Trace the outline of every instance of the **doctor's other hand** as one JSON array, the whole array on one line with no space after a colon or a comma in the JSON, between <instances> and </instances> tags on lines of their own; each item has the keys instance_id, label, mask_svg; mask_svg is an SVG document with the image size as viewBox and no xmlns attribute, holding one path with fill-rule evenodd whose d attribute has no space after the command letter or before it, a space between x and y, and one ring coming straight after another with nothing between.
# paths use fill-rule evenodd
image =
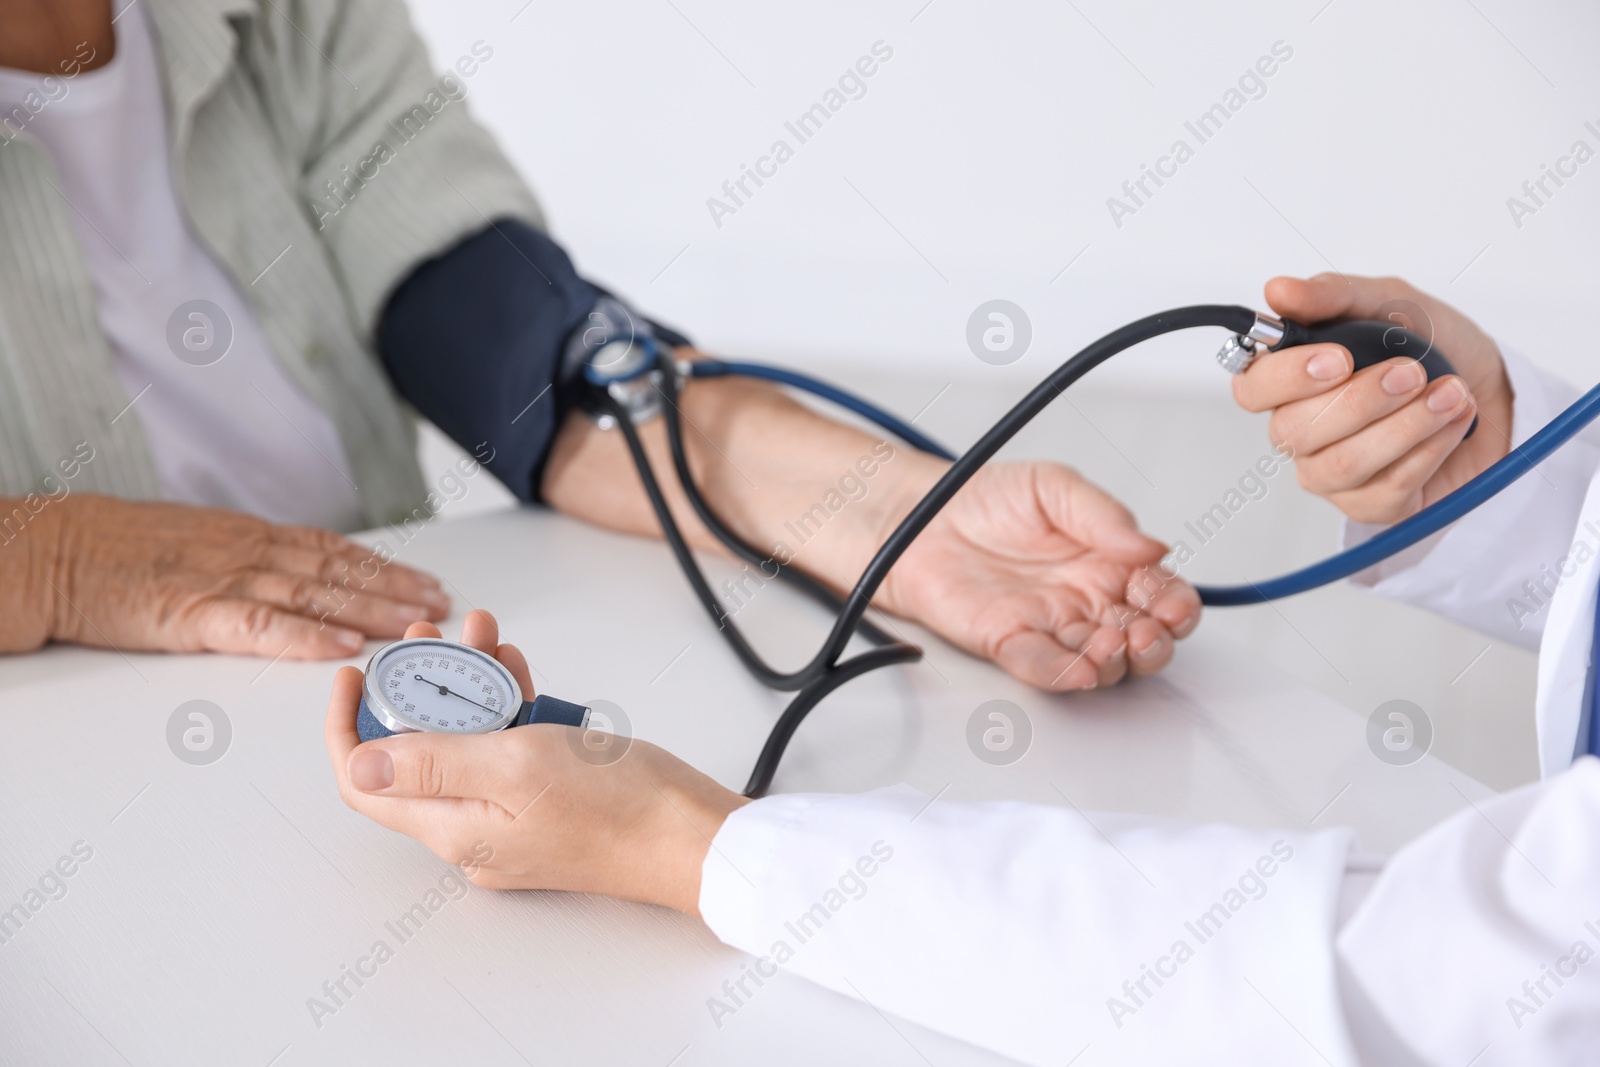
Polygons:
<instances>
[{"instance_id":1,"label":"doctor's other hand","mask_svg":"<svg viewBox=\"0 0 1600 1067\"><path fill-rule=\"evenodd\" d=\"M1172 659L1175 641L1194 630L1202 611L1198 595L1188 583L1157 566L1168 548L1140 532L1129 510L1070 468L1045 461L991 464L982 468L915 540L885 581L879 600L885 609L921 622L968 651L990 659L1024 682L1049 690L1087 689L1158 671ZM932 484L925 475L907 486L915 500Z\"/></svg>"},{"instance_id":2,"label":"doctor's other hand","mask_svg":"<svg viewBox=\"0 0 1600 1067\"><path fill-rule=\"evenodd\" d=\"M358 668L344 667L336 674L325 725L326 744L342 798L350 808L397 832L416 838L443 860L459 865L474 884L495 889L549 889L593 893L670 907L697 916L701 869L712 840L728 815L747 801L653 744L552 724L535 724L478 735L411 733L360 743L356 723L364 675ZM498 643L497 621L487 611L472 611L463 622L462 642L494 655L514 674L528 699L534 694L527 661L514 646ZM440 637L437 627L422 622L409 627L406 637ZM584 758L605 742L627 748Z\"/></svg>"},{"instance_id":3,"label":"doctor's other hand","mask_svg":"<svg viewBox=\"0 0 1600 1067\"><path fill-rule=\"evenodd\" d=\"M48 500L28 522L0 562L0 574L8 574L7 562L18 563L16 579L0 582L0 603L8 607L0 621L0 651L25 651L51 640L124 650L225 653L302 659L347 657L359 651L367 637L398 637L411 622L445 617L450 604L436 580L335 533L315 528L278 525L237 512L169 503L140 502L80 493Z\"/></svg>"},{"instance_id":4,"label":"doctor's other hand","mask_svg":"<svg viewBox=\"0 0 1600 1067\"><path fill-rule=\"evenodd\" d=\"M1511 427L1512 393L1498 347L1475 323L1455 309L1399 279L1322 274L1309 279L1274 278L1265 285L1266 300L1278 315L1306 324L1340 318L1385 318L1419 333L1448 358L1458 373L1429 383L1416 360L1399 356L1352 374L1352 358L1341 345L1307 345L1264 354L1232 382L1236 400L1249 411L1272 411L1269 433L1274 444L1294 455L1300 485L1335 504L1348 518L1365 523L1390 525L1418 512L1476 476L1507 453ZM1478 430L1465 439L1476 414Z\"/></svg>"}]
</instances>

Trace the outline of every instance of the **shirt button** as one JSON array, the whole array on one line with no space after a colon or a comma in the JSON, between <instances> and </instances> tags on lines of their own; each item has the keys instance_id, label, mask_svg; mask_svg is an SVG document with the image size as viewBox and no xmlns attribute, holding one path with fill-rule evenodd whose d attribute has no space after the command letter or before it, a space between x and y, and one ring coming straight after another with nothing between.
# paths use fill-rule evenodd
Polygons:
<instances>
[{"instance_id":1,"label":"shirt button","mask_svg":"<svg viewBox=\"0 0 1600 1067\"><path fill-rule=\"evenodd\" d=\"M306 346L304 353L306 361L312 366L320 368L328 364L330 355L328 349L319 341L312 341Z\"/></svg>"}]
</instances>

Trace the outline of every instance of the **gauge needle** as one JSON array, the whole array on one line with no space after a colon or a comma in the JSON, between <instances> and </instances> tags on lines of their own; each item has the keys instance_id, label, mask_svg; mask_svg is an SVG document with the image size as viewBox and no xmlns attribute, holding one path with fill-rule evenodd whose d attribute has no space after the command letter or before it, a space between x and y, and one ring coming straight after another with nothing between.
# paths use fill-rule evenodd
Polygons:
<instances>
[{"instance_id":1,"label":"gauge needle","mask_svg":"<svg viewBox=\"0 0 1600 1067\"><path fill-rule=\"evenodd\" d=\"M457 697L498 716L500 713L474 700L452 690L448 687L437 683L425 678L420 674L415 674L414 679L435 687L441 695L449 695Z\"/></svg>"}]
</instances>

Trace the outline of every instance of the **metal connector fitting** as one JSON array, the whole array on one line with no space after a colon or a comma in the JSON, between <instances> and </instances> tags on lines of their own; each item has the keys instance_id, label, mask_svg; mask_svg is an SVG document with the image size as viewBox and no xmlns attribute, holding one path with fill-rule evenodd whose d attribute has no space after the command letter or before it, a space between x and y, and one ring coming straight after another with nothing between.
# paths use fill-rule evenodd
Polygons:
<instances>
[{"instance_id":1,"label":"metal connector fitting","mask_svg":"<svg viewBox=\"0 0 1600 1067\"><path fill-rule=\"evenodd\" d=\"M673 376L675 386L680 390L688 378L687 361L667 360L654 337L640 336L630 340L616 340L600 348L585 365L584 375L593 390L603 389L635 426L647 422L661 415L665 403L664 384L669 373ZM607 430L615 428L615 417L591 392L585 406L600 428Z\"/></svg>"},{"instance_id":2,"label":"metal connector fitting","mask_svg":"<svg viewBox=\"0 0 1600 1067\"><path fill-rule=\"evenodd\" d=\"M1286 332L1282 321L1272 316L1257 312L1254 324L1248 334L1248 338L1263 345L1269 350L1275 350L1283 340Z\"/></svg>"},{"instance_id":3,"label":"metal connector fitting","mask_svg":"<svg viewBox=\"0 0 1600 1067\"><path fill-rule=\"evenodd\" d=\"M1259 345L1256 341L1243 335L1236 334L1228 338L1219 350L1216 357L1219 364L1224 370L1233 375L1243 374L1258 356Z\"/></svg>"},{"instance_id":4,"label":"metal connector fitting","mask_svg":"<svg viewBox=\"0 0 1600 1067\"><path fill-rule=\"evenodd\" d=\"M609 394L630 417L635 425L647 422L661 414L663 404L661 386L664 376L662 369L655 368L639 376L619 381L613 381L606 387Z\"/></svg>"},{"instance_id":5,"label":"metal connector fitting","mask_svg":"<svg viewBox=\"0 0 1600 1067\"><path fill-rule=\"evenodd\" d=\"M1217 362L1229 373L1235 375L1245 373L1264 349L1273 351L1284 339L1284 326L1281 320L1258 312L1251 328L1246 334L1235 334L1226 341L1217 354Z\"/></svg>"}]
</instances>

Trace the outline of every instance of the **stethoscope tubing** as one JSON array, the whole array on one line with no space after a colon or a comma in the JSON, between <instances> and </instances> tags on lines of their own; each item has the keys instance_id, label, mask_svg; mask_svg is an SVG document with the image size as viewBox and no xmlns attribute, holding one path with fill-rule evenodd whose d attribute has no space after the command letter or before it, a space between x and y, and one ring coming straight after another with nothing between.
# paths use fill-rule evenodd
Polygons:
<instances>
[{"instance_id":1,"label":"stethoscope tubing","mask_svg":"<svg viewBox=\"0 0 1600 1067\"><path fill-rule=\"evenodd\" d=\"M880 666L917 661L922 651L908 642L897 641L863 618L870 601L900 555L974 473L1030 421L1087 372L1119 352L1155 336L1195 326L1215 325L1246 334L1257 317L1248 307L1201 305L1171 310L1136 321L1098 339L1065 362L1018 403L963 454L957 455L903 421L861 397L799 372L747 361L698 360L675 366L664 352L660 358L664 418L676 477L696 516L735 556L772 573L838 613L834 625L818 653L800 669L784 672L766 663L718 601L671 512L638 432L619 403L599 388L598 399L620 427L664 535L691 586L738 657L764 685L797 693L769 734L744 794L761 797L769 788L784 751L801 721L827 694L846 682ZM950 468L890 535L843 601L817 580L766 555L736 536L716 515L694 481L684 448L677 373L689 378L749 377L801 389L852 411L912 446L951 462ZM1600 417L1599 384L1522 444L1456 491L1367 540L1322 561L1277 578L1231 586L1196 586L1204 605L1220 607L1262 603L1303 593L1353 575L1433 535L1507 488ZM840 658L852 636L858 633L877 646L841 663Z\"/></svg>"}]
</instances>

